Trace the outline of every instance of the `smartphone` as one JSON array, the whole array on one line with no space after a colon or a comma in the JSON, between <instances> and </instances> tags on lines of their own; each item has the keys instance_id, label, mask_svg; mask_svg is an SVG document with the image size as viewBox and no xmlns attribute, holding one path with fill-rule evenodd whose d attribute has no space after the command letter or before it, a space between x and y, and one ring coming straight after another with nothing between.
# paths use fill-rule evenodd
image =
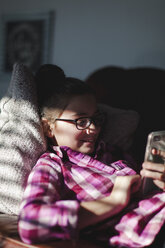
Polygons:
<instances>
[{"instance_id":1,"label":"smartphone","mask_svg":"<svg viewBox=\"0 0 165 248\"><path fill-rule=\"evenodd\" d=\"M165 158L159 155L152 154L152 150L155 149L158 151L165 151L165 131L154 131L156 132L151 132L148 136L146 148L145 154L144 161L150 161L156 163L165 163ZM142 189L144 195L146 195L149 193L155 191L153 190L158 190L158 187L153 183L153 179L144 177L146 178L143 178Z\"/></svg>"}]
</instances>

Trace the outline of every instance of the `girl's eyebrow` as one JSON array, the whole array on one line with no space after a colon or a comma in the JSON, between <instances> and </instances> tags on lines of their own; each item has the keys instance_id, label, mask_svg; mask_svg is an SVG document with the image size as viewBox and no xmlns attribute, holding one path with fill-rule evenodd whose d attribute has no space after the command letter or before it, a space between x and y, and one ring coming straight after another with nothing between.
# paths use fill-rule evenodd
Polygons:
<instances>
[{"instance_id":1,"label":"girl's eyebrow","mask_svg":"<svg viewBox=\"0 0 165 248\"><path fill-rule=\"evenodd\" d=\"M76 114L72 114L72 116L83 116L81 115L85 116L88 114L86 113L74 113Z\"/></svg>"}]
</instances>

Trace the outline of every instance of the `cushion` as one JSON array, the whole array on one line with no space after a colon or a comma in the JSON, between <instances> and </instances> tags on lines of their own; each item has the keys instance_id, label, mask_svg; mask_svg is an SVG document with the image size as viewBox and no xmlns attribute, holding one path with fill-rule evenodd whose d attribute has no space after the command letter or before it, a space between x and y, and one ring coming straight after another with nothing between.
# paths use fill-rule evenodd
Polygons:
<instances>
[{"instance_id":1,"label":"cushion","mask_svg":"<svg viewBox=\"0 0 165 248\"><path fill-rule=\"evenodd\" d=\"M0 106L1 111L0 118L0 212L11 214L19 214L19 208L27 178L32 168L41 154L46 151L47 146L45 137L44 136L40 120L37 101L37 96L33 74L23 65L18 63L14 65L10 84L6 95L1 99ZM137 126L139 117L136 111L116 109L103 104L99 104L100 109L107 113L107 118L105 128L103 134L103 139L113 145L117 145L124 150L128 150L132 142L134 132Z\"/></svg>"},{"instance_id":2,"label":"cushion","mask_svg":"<svg viewBox=\"0 0 165 248\"><path fill-rule=\"evenodd\" d=\"M14 65L11 79L8 90L5 96L1 99L0 106L1 113L0 114L0 212L11 214L19 214L19 207L28 175L39 156L46 150L46 142L43 133L38 112L36 93L33 75L24 65L18 63Z\"/></svg>"},{"instance_id":3,"label":"cushion","mask_svg":"<svg viewBox=\"0 0 165 248\"><path fill-rule=\"evenodd\" d=\"M128 151L130 148L133 142L134 134L139 122L139 115L136 111L130 110L125 110L117 108L111 107L105 104L99 104L99 106L100 110L106 113L106 121L104 129L102 133L102 137L104 141L109 143L120 148L124 151Z\"/></svg>"}]
</instances>

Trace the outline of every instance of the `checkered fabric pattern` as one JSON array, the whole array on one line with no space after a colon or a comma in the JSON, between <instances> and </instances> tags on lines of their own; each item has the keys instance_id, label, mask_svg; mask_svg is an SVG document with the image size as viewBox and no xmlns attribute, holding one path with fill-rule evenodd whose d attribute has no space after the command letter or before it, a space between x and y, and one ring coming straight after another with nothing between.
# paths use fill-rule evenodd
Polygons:
<instances>
[{"instance_id":1,"label":"checkered fabric pattern","mask_svg":"<svg viewBox=\"0 0 165 248\"><path fill-rule=\"evenodd\" d=\"M23 241L29 244L31 243L49 240L53 238L68 239L73 239L76 235L76 230L78 215L79 205L81 201L85 201L97 199L107 196L111 192L116 176L136 174L136 173L133 169L129 168L125 162L121 160L115 161L110 151L103 153L101 161L98 160L99 156L99 149L94 159L90 156L74 151L67 147L53 147L54 151L43 154L40 158L30 174L22 203L18 227L20 235ZM148 199L140 202L141 209L138 208L134 210L137 216L135 216L134 212L127 213L116 227L119 232L119 236L115 236L110 240L111 244L123 245L130 247L143 247L143 241L139 240L143 227L141 224L141 220L145 219L145 224L151 226L146 229L150 242L152 241L159 230L165 219L159 210L163 208L162 194L159 194L160 197ZM150 205L154 205L161 217L161 221L157 218L157 227L153 233L152 222L156 212L152 211ZM135 237L131 243L130 241L131 234ZM145 209L144 205L148 207L151 211L149 212ZM146 210L148 214L146 219L144 209ZM153 199L158 199L158 200L153 203ZM106 159L107 163L103 163Z\"/></svg>"},{"instance_id":2,"label":"checkered fabric pattern","mask_svg":"<svg viewBox=\"0 0 165 248\"><path fill-rule=\"evenodd\" d=\"M163 193L158 193L147 199L141 200L138 205L138 207L134 209L122 217L122 218L119 223L119 224L116 225L116 229L119 233L119 235L114 237L110 239L111 244L115 245L116 246L132 247L137 248L149 246L151 244L165 222L165 192L161 192Z\"/></svg>"}]
</instances>

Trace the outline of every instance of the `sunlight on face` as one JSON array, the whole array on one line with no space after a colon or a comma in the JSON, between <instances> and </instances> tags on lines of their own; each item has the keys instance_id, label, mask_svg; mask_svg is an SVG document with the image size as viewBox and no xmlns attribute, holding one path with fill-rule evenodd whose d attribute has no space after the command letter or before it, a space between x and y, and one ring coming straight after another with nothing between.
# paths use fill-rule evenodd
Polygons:
<instances>
[{"instance_id":1,"label":"sunlight on face","mask_svg":"<svg viewBox=\"0 0 165 248\"><path fill-rule=\"evenodd\" d=\"M57 145L62 146L67 146L76 151L83 152L81 153L89 154L93 152L94 150L96 141L98 137L100 131L100 127L96 127L93 123L86 129L82 130L77 129L75 124L63 121L56 121L53 127L52 132L52 133L55 138ZM84 94L86 95L75 96L71 99L68 105L63 112L59 118L62 119L72 119L74 120L80 117L92 117L97 111L97 107L96 100L94 96L89 94Z\"/></svg>"}]
</instances>

